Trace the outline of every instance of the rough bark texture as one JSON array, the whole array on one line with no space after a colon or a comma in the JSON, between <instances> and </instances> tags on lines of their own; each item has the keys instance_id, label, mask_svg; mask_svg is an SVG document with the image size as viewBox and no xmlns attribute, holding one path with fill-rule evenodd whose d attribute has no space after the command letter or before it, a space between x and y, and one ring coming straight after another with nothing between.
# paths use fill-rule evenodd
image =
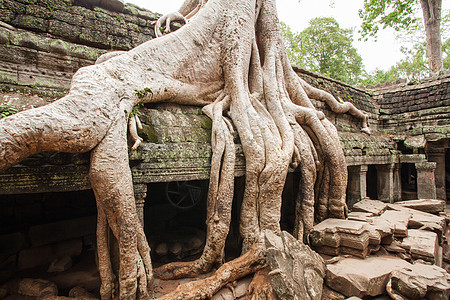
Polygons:
<instances>
[{"instance_id":1,"label":"rough bark texture","mask_svg":"<svg viewBox=\"0 0 450 300\"><path fill-rule=\"evenodd\" d=\"M329 217L342 218L346 216L345 193L347 182L347 168L335 127L312 104L310 98L324 101L336 112L343 113L347 112L362 120L362 130L368 132L367 117L348 102L341 103L328 93L314 88L298 77L290 66L283 43L274 0L187 0L179 14L188 19L188 23L176 32L147 42L127 52L110 54L98 60L98 64L81 69L74 75L68 95L47 106L22 112L0 120L0 170L4 170L28 156L42 151L82 152L91 151L90 180L96 196L98 208L98 245L102 299L108 299L118 295L123 299L147 296L147 287L153 276L147 241L136 214L127 149L127 124L129 123L136 147L140 143L135 128L139 120L129 113L136 104L163 101L204 106L204 112L213 120L211 176L207 206L207 238L203 254L198 260L187 263L174 263L159 268L155 273L162 278L176 278L195 275L210 270L213 265L222 263L224 247L229 228L233 193L235 153L232 135L233 123L239 134L246 160L246 183L240 223L240 231L244 241L243 254L260 242L261 232L268 229L280 235L281 196L289 165L300 168L302 190L297 200L296 238L306 237L314 222L314 217L320 220ZM243 275L255 270L255 261L262 265L258 255L249 253L223 266L212 280L191 288L198 288L193 297L208 297L212 291L210 286L219 287L224 281L237 279L226 273L239 267ZM116 277L112 271L106 236L109 226L118 241L120 257L120 270Z\"/></svg>"},{"instance_id":2,"label":"rough bark texture","mask_svg":"<svg viewBox=\"0 0 450 300\"><path fill-rule=\"evenodd\" d=\"M443 68L442 51L440 29L442 0L422 0L420 1L422 8L426 34L427 46L427 50L429 62L430 73L434 74L439 72Z\"/></svg>"}]
</instances>

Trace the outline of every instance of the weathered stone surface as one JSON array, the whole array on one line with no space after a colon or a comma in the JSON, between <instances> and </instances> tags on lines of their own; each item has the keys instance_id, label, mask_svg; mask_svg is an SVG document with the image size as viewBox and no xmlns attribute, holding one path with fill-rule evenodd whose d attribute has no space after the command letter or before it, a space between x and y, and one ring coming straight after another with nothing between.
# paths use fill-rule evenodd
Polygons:
<instances>
[{"instance_id":1,"label":"weathered stone surface","mask_svg":"<svg viewBox=\"0 0 450 300\"><path fill-rule=\"evenodd\" d=\"M378 250L382 237L382 230L377 230L377 228L367 223L356 221L330 218L314 226L310 233L311 246L320 253L336 256L340 254L348 254L363 258L369 254L372 250Z\"/></svg>"},{"instance_id":2,"label":"weathered stone surface","mask_svg":"<svg viewBox=\"0 0 450 300\"><path fill-rule=\"evenodd\" d=\"M444 211L445 207L445 201L443 200L431 199L423 199L419 200L412 200L396 202L395 204L399 205L404 207L413 209L428 213L437 214Z\"/></svg>"},{"instance_id":3,"label":"weathered stone surface","mask_svg":"<svg viewBox=\"0 0 450 300\"><path fill-rule=\"evenodd\" d=\"M72 239L94 234L96 229L96 219L93 215L88 217L78 218L69 220L41 225L31 226L29 232L29 236L32 246L35 247L39 246Z\"/></svg>"},{"instance_id":4,"label":"weathered stone surface","mask_svg":"<svg viewBox=\"0 0 450 300\"><path fill-rule=\"evenodd\" d=\"M73 262L71 257L69 256L64 256L60 258L58 258L52 261L47 271L47 272L52 273L56 273L65 271L72 267Z\"/></svg>"},{"instance_id":5,"label":"weathered stone surface","mask_svg":"<svg viewBox=\"0 0 450 300\"><path fill-rule=\"evenodd\" d=\"M448 300L450 295L450 275L443 269L434 265L415 264L409 267L398 270L391 273L390 280L386 288L391 297L396 300L414 300L423 299L444 300Z\"/></svg>"},{"instance_id":6,"label":"weathered stone surface","mask_svg":"<svg viewBox=\"0 0 450 300\"><path fill-rule=\"evenodd\" d=\"M437 234L433 232L423 230L409 229L408 232L408 236L404 238L401 244L401 247L407 250L411 255L415 259L422 259L435 264L435 260L438 256L439 245L438 242Z\"/></svg>"},{"instance_id":7,"label":"weathered stone surface","mask_svg":"<svg viewBox=\"0 0 450 300\"><path fill-rule=\"evenodd\" d=\"M376 200L364 199L354 205L352 209L353 212L361 212L370 213L375 216L377 215L381 215L387 208L387 204L381 201Z\"/></svg>"},{"instance_id":8,"label":"weathered stone surface","mask_svg":"<svg viewBox=\"0 0 450 300\"><path fill-rule=\"evenodd\" d=\"M366 296L376 296L382 294L389 279L389 276L392 271L411 266L411 264L399 258L387 257L370 257L365 259L347 258L340 260L336 263L327 265L326 285L348 297L355 296L362 298Z\"/></svg>"},{"instance_id":9,"label":"weathered stone surface","mask_svg":"<svg viewBox=\"0 0 450 300\"><path fill-rule=\"evenodd\" d=\"M58 295L58 290L56 284L52 282L45 280L41 279L23 278L25 279L14 280L7 283L1 288L1 293L4 294L13 296L15 295L19 295L24 298L27 296L35 297L35 299L49 299Z\"/></svg>"},{"instance_id":10,"label":"weathered stone surface","mask_svg":"<svg viewBox=\"0 0 450 300\"><path fill-rule=\"evenodd\" d=\"M82 248L82 239L76 239L57 244L47 245L40 247L29 249L23 250L19 252L18 263L18 269L26 269L47 264L51 262L56 258L59 258L65 256L77 256L81 254Z\"/></svg>"},{"instance_id":11,"label":"weathered stone surface","mask_svg":"<svg viewBox=\"0 0 450 300\"><path fill-rule=\"evenodd\" d=\"M382 246L389 252L396 253L406 253L406 249L401 247L401 242L395 240L390 244Z\"/></svg>"},{"instance_id":12,"label":"weathered stone surface","mask_svg":"<svg viewBox=\"0 0 450 300\"><path fill-rule=\"evenodd\" d=\"M85 300L96 299L96 298L93 294L89 293L86 289L81 286L77 286L70 289L69 293L69 297Z\"/></svg>"},{"instance_id":13,"label":"weathered stone surface","mask_svg":"<svg viewBox=\"0 0 450 300\"><path fill-rule=\"evenodd\" d=\"M406 208L396 204L389 204L389 209L397 211L403 211L411 214L411 219L409 220L408 227L412 229L416 229L421 228L419 229L425 230L432 231L438 234L439 242L440 244L442 241L443 235L445 231L446 225L445 216L438 216L428 213L420 211L413 209Z\"/></svg>"},{"instance_id":14,"label":"weathered stone surface","mask_svg":"<svg viewBox=\"0 0 450 300\"><path fill-rule=\"evenodd\" d=\"M407 211L398 211L386 210L380 217L387 221L387 222L391 223L392 227L394 230L394 236L397 237L406 237L407 235L408 223L412 215Z\"/></svg>"},{"instance_id":15,"label":"weathered stone surface","mask_svg":"<svg viewBox=\"0 0 450 300\"><path fill-rule=\"evenodd\" d=\"M323 279L325 275L325 265L323 260L318 254L286 232L282 232L281 237L276 236L272 231L265 231L265 242L267 254L267 260L271 270L269 274L271 284L280 299L321 299L322 291Z\"/></svg>"}]
</instances>

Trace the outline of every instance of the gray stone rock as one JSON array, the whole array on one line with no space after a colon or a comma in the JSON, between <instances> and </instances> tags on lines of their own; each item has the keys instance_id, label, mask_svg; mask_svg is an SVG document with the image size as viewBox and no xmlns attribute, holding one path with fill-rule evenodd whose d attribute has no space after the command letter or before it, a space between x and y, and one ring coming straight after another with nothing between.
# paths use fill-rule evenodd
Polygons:
<instances>
[{"instance_id":1,"label":"gray stone rock","mask_svg":"<svg viewBox=\"0 0 450 300\"><path fill-rule=\"evenodd\" d=\"M411 266L411 264L401 259L392 257L370 257L366 259L348 258L340 260L336 263L327 265L326 284L328 287L341 293L347 297L356 296L362 298L366 296L375 296L383 294L386 285L389 280L389 276L392 271Z\"/></svg>"},{"instance_id":2,"label":"gray stone rock","mask_svg":"<svg viewBox=\"0 0 450 300\"><path fill-rule=\"evenodd\" d=\"M442 243L443 235L445 231L446 225L446 221L444 216L438 216L428 213L413 209L408 208L395 204L389 204L389 209L397 211L402 211L412 214L408 224L408 228L415 229L419 228L423 230L432 231L438 234L439 243Z\"/></svg>"},{"instance_id":3,"label":"gray stone rock","mask_svg":"<svg viewBox=\"0 0 450 300\"><path fill-rule=\"evenodd\" d=\"M325 275L325 265L323 259L318 254L286 232L282 232L281 237L277 236L272 231L265 231L265 242L267 254L267 260L271 270L269 273L270 282L274 290L281 299L314 299L318 300L321 299L322 293L323 279Z\"/></svg>"},{"instance_id":4,"label":"gray stone rock","mask_svg":"<svg viewBox=\"0 0 450 300\"><path fill-rule=\"evenodd\" d=\"M407 250L411 255L415 259L422 259L431 263L435 263L435 259L438 255L439 246L438 241L437 234L433 232L423 230L410 229L408 232L408 237L404 238L401 244L401 247Z\"/></svg>"},{"instance_id":5,"label":"gray stone rock","mask_svg":"<svg viewBox=\"0 0 450 300\"><path fill-rule=\"evenodd\" d=\"M414 209L424 212L435 214L437 214L444 211L445 207L445 202L444 200L432 199L422 199L420 200L412 200L396 202L395 204L399 205L403 207Z\"/></svg>"},{"instance_id":6,"label":"gray stone rock","mask_svg":"<svg viewBox=\"0 0 450 300\"><path fill-rule=\"evenodd\" d=\"M70 256L63 256L63 257L53 260L48 269L47 272L52 273L56 273L65 271L71 268L73 263L73 262Z\"/></svg>"},{"instance_id":7,"label":"gray stone rock","mask_svg":"<svg viewBox=\"0 0 450 300\"><path fill-rule=\"evenodd\" d=\"M412 215L410 212L406 211L397 211L387 210L379 217L382 218L387 222L389 222L394 230L394 236L397 237L406 237L407 235L408 223Z\"/></svg>"},{"instance_id":8,"label":"gray stone rock","mask_svg":"<svg viewBox=\"0 0 450 300\"><path fill-rule=\"evenodd\" d=\"M390 276L390 280L386 288L389 295L396 300L414 300L423 299L444 300L448 300L450 295L450 275L443 269L434 265L415 264L409 267L394 271Z\"/></svg>"},{"instance_id":9,"label":"gray stone rock","mask_svg":"<svg viewBox=\"0 0 450 300\"><path fill-rule=\"evenodd\" d=\"M313 248L320 253L334 256L342 254L348 254L363 258L368 255L371 251L379 246L381 241L381 234L375 227L365 222L330 218L314 226L310 233L310 241Z\"/></svg>"},{"instance_id":10,"label":"gray stone rock","mask_svg":"<svg viewBox=\"0 0 450 300\"><path fill-rule=\"evenodd\" d=\"M18 262L18 269L26 269L44 265L50 263L56 258L60 258L66 256L77 256L81 254L82 248L82 239L77 239L57 244L47 245L40 247L23 250L19 253Z\"/></svg>"},{"instance_id":11,"label":"gray stone rock","mask_svg":"<svg viewBox=\"0 0 450 300\"><path fill-rule=\"evenodd\" d=\"M248 290L248 288L252 280L252 278L251 277L247 277L238 281L235 288L234 287L236 299L237 298L243 297L247 292Z\"/></svg>"},{"instance_id":12,"label":"gray stone rock","mask_svg":"<svg viewBox=\"0 0 450 300\"><path fill-rule=\"evenodd\" d=\"M212 297L212 300L232 300L236 299L233 294L233 293L228 287L224 287Z\"/></svg>"},{"instance_id":13,"label":"gray stone rock","mask_svg":"<svg viewBox=\"0 0 450 300\"><path fill-rule=\"evenodd\" d=\"M95 234L96 226L96 216L87 217L72 219L59 222L51 223L40 225L32 226L29 231L29 236L33 247L64 241L88 235Z\"/></svg>"},{"instance_id":14,"label":"gray stone rock","mask_svg":"<svg viewBox=\"0 0 450 300\"><path fill-rule=\"evenodd\" d=\"M373 216L380 215L387 209L387 204L381 201L377 200L376 200L365 199L358 202L353 206L352 211L353 212L360 212L371 213Z\"/></svg>"}]
</instances>

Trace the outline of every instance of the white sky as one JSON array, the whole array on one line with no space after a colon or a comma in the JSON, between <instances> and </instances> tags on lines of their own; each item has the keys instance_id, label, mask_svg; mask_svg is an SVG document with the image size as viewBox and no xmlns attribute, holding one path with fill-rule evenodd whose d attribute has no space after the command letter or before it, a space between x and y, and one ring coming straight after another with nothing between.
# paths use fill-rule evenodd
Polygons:
<instances>
[{"instance_id":1,"label":"white sky","mask_svg":"<svg viewBox=\"0 0 450 300\"><path fill-rule=\"evenodd\" d=\"M367 42L358 42L358 31L361 21L358 15L358 11L363 5L363 0L358 0L277 0L278 15L280 20L286 23L295 31L300 32L308 26L309 20L316 17L334 17L343 28L355 28L354 44L362 58L367 71L372 71L377 68L387 70L403 57L400 51L401 42L395 39L394 31L390 29L379 31L377 42L370 40ZM184 0L167 0L163 1L157 0L124 0L158 13L164 14L178 10ZM443 1L443 9L450 9L450 1Z\"/></svg>"}]
</instances>

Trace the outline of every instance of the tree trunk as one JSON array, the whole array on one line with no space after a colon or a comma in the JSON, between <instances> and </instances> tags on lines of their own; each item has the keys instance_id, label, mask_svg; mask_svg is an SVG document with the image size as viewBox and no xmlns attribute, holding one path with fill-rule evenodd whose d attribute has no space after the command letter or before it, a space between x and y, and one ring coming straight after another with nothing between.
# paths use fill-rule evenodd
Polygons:
<instances>
[{"instance_id":1,"label":"tree trunk","mask_svg":"<svg viewBox=\"0 0 450 300\"><path fill-rule=\"evenodd\" d=\"M429 68L431 74L435 74L443 69L441 38L440 32L441 12L442 0L420 0L421 4L423 13L424 23L426 32L427 46L427 50L429 61Z\"/></svg>"}]
</instances>

